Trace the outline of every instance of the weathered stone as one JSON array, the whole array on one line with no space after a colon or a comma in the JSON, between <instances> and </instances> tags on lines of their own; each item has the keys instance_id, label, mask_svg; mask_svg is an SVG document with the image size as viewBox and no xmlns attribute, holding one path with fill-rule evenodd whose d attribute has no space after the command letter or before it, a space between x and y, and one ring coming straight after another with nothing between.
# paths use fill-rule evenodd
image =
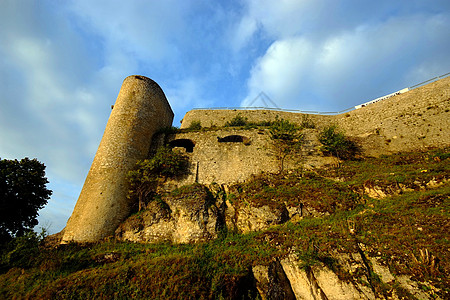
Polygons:
<instances>
[{"instance_id":1,"label":"weathered stone","mask_svg":"<svg viewBox=\"0 0 450 300\"><path fill-rule=\"evenodd\" d=\"M289 215L287 210L284 206L275 208L266 205L261 207L249 206L240 206L238 212L236 222L236 227L240 232L245 233L253 231L257 231L265 229L271 226L284 223L289 219Z\"/></svg>"},{"instance_id":2,"label":"weathered stone","mask_svg":"<svg viewBox=\"0 0 450 300\"><path fill-rule=\"evenodd\" d=\"M191 174L176 184L181 185L197 182L205 184L216 182L223 184L246 180L253 174L278 171L279 165L273 154L273 147L266 129L247 130L232 128L218 128L240 113L251 122L272 121L282 118L301 125L306 117L315 124L315 129L304 129L305 141L302 151L296 158L289 159L285 163L286 170L303 166L307 168L332 163L334 159L320 155L320 145L317 139L318 134L324 126L335 124L350 137L357 140L362 148L364 155L376 155L421 149L427 147L441 147L450 145L450 109L450 77L448 77L410 91L347 113L338 115L306 115L301 113L261 110L238 111L234 110L194 110L187 113L180 128L187 128L192 121L200 121L203 127L215 128L213 131L180 133L170 136L168 141L175 147L185 148L190 160ZM173 114L163 92L157 84L148 78L140 76L130 76L125 79L107 125L105 132L73 213L67 224L62 242L75 241L84 242L95 241L112 234L122 220L128 216L133 205L127 198L125 175L135 164L138 159L146 158L149 151L152 137L159 129L170 126L173 118ZM388 194L384 189L369 191L375 197L382 197ZM267 213L254 211L247 214L267 215ZM163 139L157 139L156 145L163 145ZM431 181L429 187L437 186L437 182ZM250 225L241 225L246 230L250 230ZM421 189L425 189L426 185L418 182ZM268 223L277 223L269 217ZM262 228L261 223L253 228Z\"/></svg>"},{"instance_id":3,"label":"weathered stone","mask_svg":"<svg viewBox=\"0 0 450 300\"><path fill-rule=\"evenodd\" d=\"M169 241L175 243L192 243L209 240L217 237L222 220L219 215L219 212L206 188L200 185L195 185L190 187L187 191L181 192L176 196L164 196L161 201L151 201L144 211L132 216L122 223L116 231L116 237L121 240L126 240L136 242L154 242Z\"/></svg>"},{"instance_id":4,"label":"weathered stone","mask_svg":"<svg viewBox=\"0 0 450 300\"><path fill-rule=\"evenodd\" d=\"M124 81L109 119L102 139L72 215L67 223L62 241L64 243L72 241L81 242L92 242L113 234L119 224L129 215L133 204L127 198L127 188L126 175L135 165L137 160L147 158L152 135L160 129L171 125L174 115L162 90L155 82L148 78L141 76L129 76Z\"/></svg>"},{"instance_id":5,"label":"weathered stone","mask_svg":"<svg viewBox=\"0 0 450 300\"><path fill-rule=\"evenodd\" d=\"M275 260L267 266L257 265L252 268L253 274L256 281L256 286L260 295L262 299L296 299L294 292L292 291L291 284L288 279L279 261Z\"/></svg>"},{"instance_id":6,"label":"weathered stone","mask_svg":"<svg viewBox=\"0 0 450 300\"><path fill-rule=\"evenodd\" d=\"M367 295L359 290L351 283L340 280L337 275L324 265L320 264L314 266L302 268L300 267L301 261L294 255L290 255L281 261L281 264L291 284L292 289L297 299L376 299L372 294Z\"/></svg>"}]
</instances>

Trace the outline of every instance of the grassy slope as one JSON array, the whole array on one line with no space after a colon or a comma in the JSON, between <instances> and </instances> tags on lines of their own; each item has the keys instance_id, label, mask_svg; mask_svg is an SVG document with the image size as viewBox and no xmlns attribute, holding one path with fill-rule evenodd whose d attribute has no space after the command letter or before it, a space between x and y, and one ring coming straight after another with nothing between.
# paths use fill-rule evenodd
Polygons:
<instances>
[{"instance_id":1,"label":"grassy slope","mask_svg":"<svg viewBox=\"0 0 450 300\"><path fill-rule=\"evenodd\" d=\"M279 200L295 206L301 202L329 215L321 218L305 218L295 223L290 222L259 232L244 235L229 233L216 240L206 243L191 245L147 244L120 243L111 240L85 246L69 245L32 252L17 252L15 258L6 259L3 255L0 276L0 299L20 298L52 299L57 298L141 298L164 299L170 298L187 299L230 298L244 295L249 298L256 296L250 277L251 265L270 263L275 257L282 257L294 249L308 266L321 260L337 272L342 279L350 279L349 274L341 273L333 258L337 253L356 253L359 243L368 255L380 257L394 274L407 274L422 282L430 282L440 290L438 294L443 298L449 297L450 276L448 231L449 232L450 185L448 181L437 188L426 190L419 188L434 178L441 181L450 174L449 148L422 153L400 154L378 158L347 162L339 168L322 169L313 174L309 173L302 177L300 172L292 172L286 175L261 176L248 183L235 187L238 192L232 199L238 205L263 203L275 205ZM359 195L353 191L362 191L364 186L395 187L402 185L412 191L378 200ZM374 280L372 284L377 293L388 295L393 287ZM349 226L355 229L355 234L350 234ZM421 254L428 250L429 256ZM424 290L430 288L423 285Z\"/></svg>"}]
</instances>

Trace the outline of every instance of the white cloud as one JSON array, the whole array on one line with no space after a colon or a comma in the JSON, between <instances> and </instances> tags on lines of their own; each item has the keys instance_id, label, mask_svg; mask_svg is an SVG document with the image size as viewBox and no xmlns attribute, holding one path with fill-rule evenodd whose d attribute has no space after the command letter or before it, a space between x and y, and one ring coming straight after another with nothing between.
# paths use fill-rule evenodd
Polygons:
<instances>
[{"instance_id":1,"label":"white cloud","mask_svg":"<svg viewBox=\"0 0 450 300\"><path fill-rule=\"evenodd\" d=\"M119 51L133 57L135 59L156 61L173 56L176 50L173 42L183 36L183 11L188 7L187 3L172 0L147 2L143 1L114 1L104 0L100 1L80 0L71 2L70 10L74 13L84 30L95 33L102 39L108 55L117 55L114 51Z\"/></svg>"},{"instance_id":2,"label":"white cloud","mask_svg":"<svg viewBox=\"0 0 450 300\"><path fill-rule=\"evenodd\" d=\"M266 92L280 107L307 110L335 111L345 109L349 107L407 86L434 76L448 72L450 65L447 49L450 45L447 29L450 25L449 14L439 13L435 15L416 13L408 16L394 16L375 22L361 24L319 39L301 34L275 40L262 57L256 61L247 83L248 95L242 103L243 107L261 91Z\"/></svg>"},{"instance_id":3,"label":"white cloud","mask_svg":"<svg viewBox=\"0 0 450 300\"><path fill-rule=\"evenodd\" d=\"M248 16L244 16L246 17L242 18L233 30L233 33L231 37L231 45L234 51L241 50L245 45L249 43L249 41L257 30L258 28L256 20L253 18Z\"/></svg>"},{"instance_id":4,"label":"white cloud","mask_svg":"<svg viewBox=\"0 0 450 300\"><path fill-rule=\"evenodd\" d=\"M314 49L312 44L302 38L295 38L278 41L272 44L265 54L257 63L251 73L251 77L248 84L250 90L249 95L242 104L244 106L248 105L250 101L262 91L269 95L278 106L289 108L295 102L297 97L301 92L300 88L309 81L310 72L312 68L310 58L314 53ZM295 104L294 108L299 106Z\"/></svg>"}]
</instances>

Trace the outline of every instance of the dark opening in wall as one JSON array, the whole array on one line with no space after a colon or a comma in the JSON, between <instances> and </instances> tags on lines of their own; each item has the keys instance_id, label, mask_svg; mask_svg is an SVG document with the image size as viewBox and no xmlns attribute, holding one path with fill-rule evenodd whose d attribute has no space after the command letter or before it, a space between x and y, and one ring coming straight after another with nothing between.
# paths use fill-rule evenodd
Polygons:
<instances>
[{"instance_id":1,"label":"dark opening in wall","mask_svg":"<svg viewBox=\"0 0 450 300\"><path fill-rule=\"evenodd\" d=\"M182 147L186 149L186 152L192 153L194 148L195 144L192 140L188 139L177 139L170 142L169 141L169 145L171 148L178 147Z\"/></svg>"},{"instance_id":2,"label":"dark opening in wall","mask_svg":"<svg viewBox=\"0 0 450 300\"><path fill-rule=\"evenodd\" d=\"M223 138L217 137L219 143L220 142L227 142L240 143L244 143L244 145L250 145L250 140L248 137L237 135L230 135Z\"/></svg>"}]
</instances>

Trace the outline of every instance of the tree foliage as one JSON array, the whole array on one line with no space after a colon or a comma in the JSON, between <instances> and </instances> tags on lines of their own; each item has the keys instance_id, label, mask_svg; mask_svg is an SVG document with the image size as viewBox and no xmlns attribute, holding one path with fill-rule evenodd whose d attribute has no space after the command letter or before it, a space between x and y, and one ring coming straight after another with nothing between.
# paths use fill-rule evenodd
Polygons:
<instances>
[{"instance_id":1,"label":"tree foliage","mask_svg":"<svg viewBox=\"0 0 450 300\"><path fill-rule=\"evenodd\" d=\"M0 160L0 240L7 240L14 236L21 236L38 224L37 218L39 209L43 208L47 203L53 191L46 189L48 181L45 175L45 165L41 163L36 159L31 159L25 158L19 161L17 160L8 160L6 159Z\"/></svg>"},{"instance_id":2,"label":"tree foliage","mask_svg":"<svg viewBox=\"0 0 450 300\"><path fill-rule=\"evenodd\" d=\"M325 127L319 135L319 140L322 144L322 151L323 153L332 155L340 159L350 159L354 157L359 151L358 145L354 142L348 139L343 133L339 131L336 125L332 125Z\"/></svg>"},{"instance_id":3,"label":"tree foliage","mask_svg":"<svg viewBox=\"0 0 450 300\"><path fill-rule=\"evenodd\" d=\"M187 173L188 167L188 158L183 154L166 147L161 147L151 159L139 160L136 164L136 168L130 171L127 176L130 187L128 198L133 199L138 199L139 203L139 211L145 207L145 203L148 203L156 195L157 187L160 182L164 182L167 178L171 178L182 175Z\"/></svg>"},{"instance_id":4,"label":"tree foliage","mask_svg":"<svg viewBox=\"0 0 450 300\"><path fill-rule=\"evenodd\" d=\"M304 136L302 132L300 127L295 124L283 119L278 119L271 123L269 129L269 133L270 137L274 144L274 148L275 154L279 162L279 170L281 173L284 169L284 163L287 157L297 153L300 151L304 141Z\"/></svg>"}]
</instances>

